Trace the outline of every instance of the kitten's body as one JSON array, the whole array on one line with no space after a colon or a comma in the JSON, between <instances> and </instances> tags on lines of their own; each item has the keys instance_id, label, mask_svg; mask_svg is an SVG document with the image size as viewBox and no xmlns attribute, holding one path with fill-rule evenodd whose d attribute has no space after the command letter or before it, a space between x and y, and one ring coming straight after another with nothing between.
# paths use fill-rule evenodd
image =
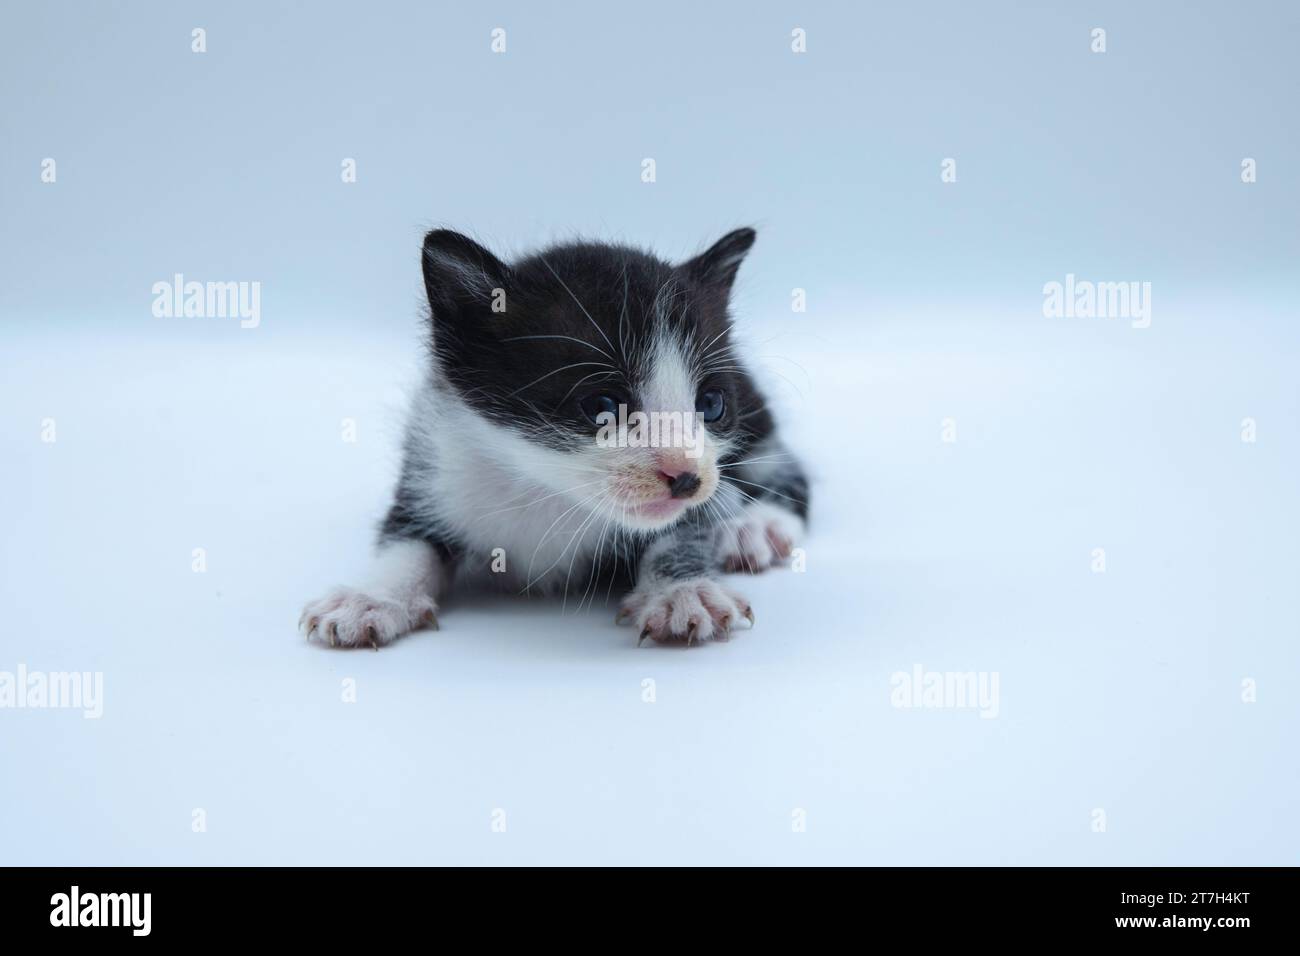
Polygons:
<instances>
[{"instance_id":1,"label":"kitten's body","mask_svg":"<svg viewBox=\"0 0 1300 956\"><path fill-rule=\"evenodd\" d=\"M755 235L741 229L677 268L635 249L594 244L563 245L508 266L462 235L438 230L425 238L423 265L432 314L431 377L413 402L407 429L402 477L381 534L377 571L366 588L341 590L306 607L302 626L331 643L378 645L435 620L436 598L456 579L592 601L636 583L622 606L643 637L690 642L723 635L740 617L754 618L747 603L718 580L721 570L762 570L789 554L803 530L808 490L802 471L780 444L767 407L731 343L727 299L736 272ZM632 410L698 414L702 435L694 451L670 443L653 448L599 446L591 409L616 403Z\"/></svg>"}]
</instances>

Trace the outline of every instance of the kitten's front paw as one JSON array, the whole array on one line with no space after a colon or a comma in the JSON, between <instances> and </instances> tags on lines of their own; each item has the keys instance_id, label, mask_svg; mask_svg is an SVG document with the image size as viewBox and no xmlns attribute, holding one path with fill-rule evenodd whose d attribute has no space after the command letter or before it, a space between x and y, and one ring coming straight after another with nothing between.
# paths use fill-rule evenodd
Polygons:
<instances>
[{"instance_id":1,"label":"kitten's front paw","mask_svg":"<svg viewBox=\"0 0 1300 956\"><path fill-rule=\"evenodd\" d=\"M437 629L436 605L432 598L422 595L406 598L376 598L354 589L342 588L319 600L307 604L300 619L299 626L309 640L315 638L331 646L370 646L376 649L407 633L428 626Z\"/></svg>"},{"instance_id":2,"label":"kitten's front paw","mask_svg":"<svg viewBox=\"0 0 1300 956\"><path fill-rule=\"evenodd\" d=\"M722 527L718 541L718 558L720 566L728 572L760 573L787 558L802 538L804 524L800 518L780 506L761 501L746 505L738 518Z\"/></svg>"},{"instance_id":3,"label":"kitten's front paw","mask_svg":"<svg viewBox=\"0 0 1300 956\"><path fill-rule=\"evenodd\" d=\"M696 578L683 581L665 581L644 588L639 587L624 599L617 619L618 623L634 622L639 634L638 644L648 636L657 642L683 642L687 645L712 639L725 639L736 622L743 618L753 625L754 616L748 600L708 578Z\"/></svg>"}]
</instances>

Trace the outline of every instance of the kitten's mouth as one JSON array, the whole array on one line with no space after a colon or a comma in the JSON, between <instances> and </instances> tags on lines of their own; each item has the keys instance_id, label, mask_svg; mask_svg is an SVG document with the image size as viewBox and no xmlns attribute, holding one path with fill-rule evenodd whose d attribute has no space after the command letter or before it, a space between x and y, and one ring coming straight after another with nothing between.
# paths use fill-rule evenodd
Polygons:
<instances>
[{"instance_id":1,"label":"kitten's mouth","mask_svg":"<svg viewBox=\"0 0 1300 956\"><path fill-rule=\"evenodd\" d=\"M625 525L644 530L656 530L676 522L688 510L703 503L712 495L717 483L716 477L710 472L703 478L693 472L678 471L674 473L658 470L653 479L643 471L617 476L621 479L615 487L618 513Z\"/></svg>"},{"instance_id":2,"label":"kitten's mouth","mask_svg":"<svg viewBox=\"0 0 1300 956\"><path fill-rule=\"evenodd\" d=\"M630 510L637 516L654 520L661 520L675 516L687 507L688 502L683 499L669 497L639 504Z\"/></svg>"}]
</instances>

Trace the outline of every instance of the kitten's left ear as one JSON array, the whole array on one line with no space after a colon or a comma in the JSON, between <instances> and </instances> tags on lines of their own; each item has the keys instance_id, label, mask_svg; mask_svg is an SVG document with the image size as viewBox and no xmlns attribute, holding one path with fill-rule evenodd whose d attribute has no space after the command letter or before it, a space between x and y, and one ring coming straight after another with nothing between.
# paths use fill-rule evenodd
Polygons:
<instances>
[{"instance_id":1,"label":"kitten's left ear","mask_svg":"<svg viewBox=\"0 0 1300 956\"><path fill-rule=\"evenodd\" d=\"M756 231L751 228L741 228L725 235L702 254L682 264L680 268L695 284L713 289L725 296L729 293L740 265L756 238Z\"/></svg>"}]
</instances>

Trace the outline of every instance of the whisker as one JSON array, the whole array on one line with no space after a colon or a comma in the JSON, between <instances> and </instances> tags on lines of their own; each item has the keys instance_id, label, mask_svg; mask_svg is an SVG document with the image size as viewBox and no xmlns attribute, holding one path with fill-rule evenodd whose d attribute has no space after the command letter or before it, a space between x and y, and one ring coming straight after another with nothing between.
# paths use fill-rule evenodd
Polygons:
<instances>
[{"instance_id":1,"label":"whisker","mask_svg":"<svg viewBox=\"0 0 1300 956\"><path fill-rule=\"evenodd\" d=\"M607 363L595 362L578 362L554 370L545 374L524 386L521 387L510 393L507 397L513 397L519 393L525 391L540 382L551 376L570 369L585 366L605 366L611 368L616 368L613 366L607 366Z\"/></svg>"},{"instance_id":2,"label":"whisker","mask_svg":"<svg viewBox=\"0 0 1300 956\"><path fill-rule=\"evenodd\" d=\"M589 591L592 593L592 606L594 606L595 592L591 589L598 580L598 574L603 564L602 557L605 539L613 518L613 510L611 506L598 538L597 547L587 586L584 591L578 606L580 611L585 602Z\"/></svg>"},{"instance_id":3,"label":"whisker","mask_svg":"<svg viewBox=\"0 0 1300 956\"><path fill-rule=\"evenodd\" d=\"M768 410L767 403L763 403L755 408L738 417L737 421L743 421L761 414Z\"/></svg>"},{"instance_id":4,"label":"whisker","mask_svg":"<svg viewBox=\"0 0 1300 956\"><path fill-rule=\"evenodd\" d=\"M726 480L738 482L755 487L782 498L801 505L806 505L805 501L784 494L764 485L738 478L733 475L729 475ZM760 500L748 494L741 489L735 489L740 493L744 495L751 500L756 502Z\"/></svg>"},{"instance_id":5,"label":"whisker","mask_svg":"<svg viewBox=\"0 0 1300 956\"><path fill-rule=\"evenodd\" d=\"M791 455L771 455L722 464L718 465L719 468L732 468L744 465L765 462L776 461L787 462L795 460Z\"/></svg>"},{"instance_id":6,"label":"whisker","mask_svg":"<svg viewBox=\"0 0 1300 956\"><path fill-rule=\"evenodd\" d=\"M598 509L603 505L605 499L602 499L578 528L569 542L561 552L560 559L562 559L564 552L573 546L573 551L567 571L564 588L564 595L562 603L562 611L567 609L567 602L570 582L574 564L579 553L582 537L588 527L600 517L601 513ZM607 491L604 498L608 498L609 493Z\"/></svg>"},{"instance_id":7,"label":"whisker","mask_svg":"<svg viewBox=\"0 0 1300 956\"><path fill-rule=\"evenodd\" d=\"M532 576L532 569L538 552L548 539L556 525L565 517L576 509L600 497L601 491L588 497L580 500L558 516L541 536L530 559L525 575L527 582L522 590L526 592L551 571L563 556L563 551L551 565L536 576Z\"/></svg>"},{"instance_id":8,"label":"whisker","mask_svg":"<svg viewBox=\"0 0 1300 956\"><path fill-rule=\"evenodd\" d=\"M475 517L474 521L480 521L488 517L510 511L526 508L555 497L570 494L577 490L600 482L605 479L599 477L590 481L581 483L570 488L548 494L539 498L532 498L528 501L520 505L510 506L479 514ZM509 500L512 501L529 494L532 489L526 489L520 494Z\"/></svg>"},{"instance_id":9,"label":"whisker","mask_svg":"<svg viewBox=\"0 0 1300 956\"><path fill-rule=\"evenodd\" d=\"M619 343L620 355L627 365L625 329L627 323L628 272L628 259L626 255L623 260L622 278L623 282L623 297L619 323Z\"/></svg>"},{"instance_id":10,"label":"whisker","mask_svg":"<svg viewBox=\"0 0 1300 956\"><path fill-rule=\"evenodd\" d=\"M541 335L516 336L500 340L504 342L510 342L530 340L537 340L554 339L565 340L590 347L614 362L614 357L594 344L575 337L559 334L545 334Z\"/></svg>"},{"instance_id":11,"label":"whisker","mask_svg":"<svg viewBox=\"0 0 1300 956\"><path fill-rule=\"evenodd\" d=\"M544 257L540 257L541 261L552 275L560 284L575 302L584 314L606 342L610 349L614 349L613 344L600 326L594 319L563 280L559 276Z\"/></svg>"},{"instance_id":12,"label":"whisker","mask_svg":"<svg viewBox=\"0 0 1300 956\"><path fill-rule=\"evenodd\" d=\"M601 375L618 378L620 373L608 371L602 371L600 372L592 373L579 380L568 390L557 405L557 409L562 406L578 387L588 380Z\"/></svg>"}]
</instances>

